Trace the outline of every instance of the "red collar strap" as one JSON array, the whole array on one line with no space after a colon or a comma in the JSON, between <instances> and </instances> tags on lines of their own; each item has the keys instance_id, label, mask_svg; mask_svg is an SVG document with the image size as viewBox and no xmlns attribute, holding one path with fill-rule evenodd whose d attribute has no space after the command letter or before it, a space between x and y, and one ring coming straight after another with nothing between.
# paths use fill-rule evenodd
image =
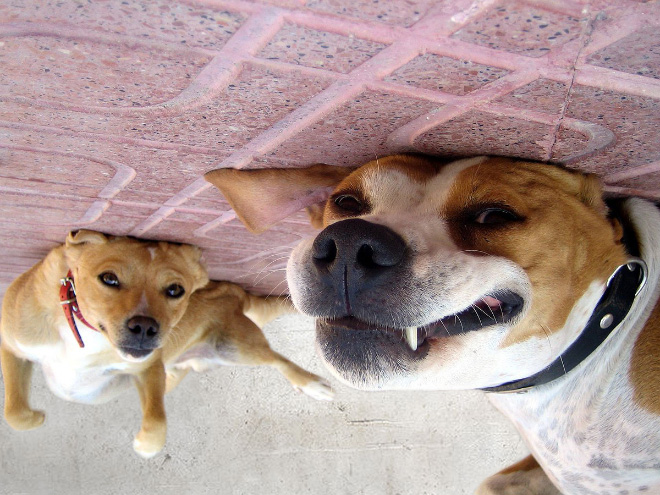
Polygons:
<instances>
[{"instance_id":1,"label":"red collar strap","mask_svg":"<svg viewBox=\"0 0 660 495\"><path fill-rule=\"evenodd\" d=\"M84 344L81 336L77 328L74 316L80 320L84 324L88 327L96 331L99 331L95 328L84 319L77 303L74 283L71 270L69 270L66 277L61 279L60 296L61 304L65 315L73 334L81 348L83 348Z\"/></svg>"}]
</instances>

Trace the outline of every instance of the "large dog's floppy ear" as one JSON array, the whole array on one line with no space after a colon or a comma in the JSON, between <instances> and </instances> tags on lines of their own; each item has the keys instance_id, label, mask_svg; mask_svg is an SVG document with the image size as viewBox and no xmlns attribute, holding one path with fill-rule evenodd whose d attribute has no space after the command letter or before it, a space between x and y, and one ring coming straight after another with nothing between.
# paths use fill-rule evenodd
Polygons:
<instances>
[{"instance_id":1,"label":"large dog's floppy ear","mask_svg":"<svg viewBox=\"0 0 660 495\"><path fill-rule=\"evenodd\" d=\"M276 169L251 169L247 170L225 169L216 169L205 174L205 179L218 188L223 194L240 219L251 232L260 233L289 215L303 208L307 208L314 226L319 226L318 215L320 208L314 205L325 202L337 184L353 171L353 168L317 164L306 168Z\"/></svg>"}]
</instances>

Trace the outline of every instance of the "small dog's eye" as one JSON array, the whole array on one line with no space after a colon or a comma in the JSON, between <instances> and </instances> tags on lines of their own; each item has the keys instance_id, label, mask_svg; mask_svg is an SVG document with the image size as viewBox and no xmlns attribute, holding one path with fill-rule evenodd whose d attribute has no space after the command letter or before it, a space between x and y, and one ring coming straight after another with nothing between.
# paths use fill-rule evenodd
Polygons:
<instances>
[{"instance_id":1,"label":"small dog's eye","mask_svg":"<svg viewBox=\"0 0 660 495\"><path fill-rule=\"evenodd\" d=\"M488 208L481 211L475 216L474 221L476 223L484 225L497 225L519 220L521 219L514 213L508 210L501 208Z\"/></svg>"},{"instance_id":2,"label":"small dog's eye","mask_svg":"<svg viewBox=\"0 0 660 495\"><path fill-rule=\"evenodd\" d=\"M351 213L360 213L365 208L362 202L354 196L346 194L343 194L338 196L334 199L334 203L341 209Z\"/></svg>"},{"instance_id":3,"label":"small dog's eye","mask_svg":"<svg viewBox=\"0 0 660 495\"><path fill-rule=\"evenodd\" d=\"M99 275L99 280L104 284L111 287L119 288L120 284L118 278L115 273L109 272L103 272L103 273Z\"/></svg>"},{"instance_id":4,"label":"small dog's eye","mask_svg":"<svg viewBox=\"0 0 660 495\"><path fill-rule=\"evenodd\" d=\"M165 291L166 296L172 298L179 298L184 295L185 291L185 290L181 285L177 284L172 284L166 288Z\"/></svg>"}]
</instances>

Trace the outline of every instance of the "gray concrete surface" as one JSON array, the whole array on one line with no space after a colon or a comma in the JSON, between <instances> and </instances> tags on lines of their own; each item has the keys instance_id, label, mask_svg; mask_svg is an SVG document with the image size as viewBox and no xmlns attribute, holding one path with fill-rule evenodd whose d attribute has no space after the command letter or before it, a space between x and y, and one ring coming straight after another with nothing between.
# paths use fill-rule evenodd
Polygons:
<instances>
[{"instance_id":1,"label":"gray concrete surface","mask_svg":"<svg viewBox=\"0 0 660 495\"><path fill-rule=\"evenodd\" d=\"M317 402L293 391L284 378L272 369L225 367L203 374L189 375L166 400L169 424L168 443L161 454L145 461L132 452L131 441L139 426L140 414L137 393L131 393L100 407L67 403L51 395L38 370L33 379L32 404L47 411L46 424L36 431L20 433L10 429L3 420L0 426L0 494L102 495L107 494L193 494L429 494L456 495L472 493L481 479L525 455L525 448L512 427L479 392L359 392L333 381L337 396L333 403ZM267 326L265 332L274 348L309 369L328 377L314 351L313 320L302 316L286 316Z\"/></svg>"}]
</instances>

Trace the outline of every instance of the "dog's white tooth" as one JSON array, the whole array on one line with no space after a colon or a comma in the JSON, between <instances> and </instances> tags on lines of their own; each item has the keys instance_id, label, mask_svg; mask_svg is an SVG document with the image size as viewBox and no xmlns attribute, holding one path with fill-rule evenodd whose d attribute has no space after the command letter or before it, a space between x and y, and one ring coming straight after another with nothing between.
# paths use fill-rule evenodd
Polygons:
<instances>
[{"instance_id":1,"label":"dog's white tooth","mask_svg":"<svg viewBox=\"0 0 660 495\"><path fill-rule=\"evenodd\" d=\"M405 339L408 344L413 351L417 350L418 345L417 332L417 327L406 327L404 333Z\"/></svg>"}]
</instances>

